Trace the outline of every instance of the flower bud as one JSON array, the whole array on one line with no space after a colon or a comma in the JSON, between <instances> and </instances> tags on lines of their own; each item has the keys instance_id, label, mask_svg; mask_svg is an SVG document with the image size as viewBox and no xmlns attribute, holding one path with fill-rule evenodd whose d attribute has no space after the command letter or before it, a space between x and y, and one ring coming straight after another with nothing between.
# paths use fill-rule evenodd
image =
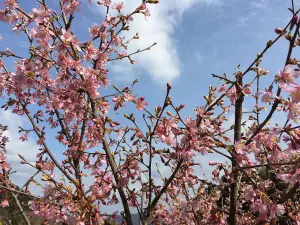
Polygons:
<instances>
[{"instance_id":1,"label":"flower bud","mask_svg":"<svg viewBox=\"0 0 300 225\"><path fill-rule=\"evenodd\" d=\"M285 35L285 37L287 40L291 40L292 37L290 33L289 33Z\"/></svg>"},{"instance_id":2,"label":"flower bud","mask_svg":"<svg viewBox=\"0 0 300 225\"><path fill-rule=\"evenodd\" d=\"M172 116L173 116L171 112L169 111L167 111L167 115Z\"/></svg>"},{"instance_id":3,"label":"flower bud","mask_svg":"<svg viewBox=\"0 0 300 225\"><path fill-rule=\"evenodd\" d=\"M159 3L159 0L148 0L148 2L146 3L155 4Z\"/></svg>"},{"instance_id":4,"label":"flower bud","mask_svg":"<svg viewBox=\"0 0 300 225\"><path fill-rule=\"evenodd\" d=\"M156 116L157 115L160 113L160 112L162 108L159 106L158 105L155 109Z\"/></svg>"},{"instance_id":5,"label":"flower bud","mask_svg":"<svg viewBox=\"0 0 300 225\"><path fill-rule=\"evenodd\" d=\"M209 161L209 164L210 166L214 166L218 164L217 162Z\"/></svg>"},{"instance_id":6,"label":"flower bud","mask_svg":"<svg viewBox=\"0 0 300 225\"><path fill-rule=\"evenodd\" d=\"M130 119L130 116L128 114L124 114L124 116L126 119Z\"/></svg>"},{"instance_id":7,"label":"flower bud","mask_svg":"<svg viewBox=\"0 0 300 225\"><path fill-rule=\"evenodd\" d=\"M145 3L142 3L139 9L141 10L145 10L147 7Z\"/></svg>"},{"instance_id":8,"label":"flower bud","mask_svg":"<svg viewBox=\"0 0 300 225\"><path fill-rule=\"evenodd\" d=\"M294 59L291 60L291 64L296 65L297 65L298 61L295 57Z\"/></svg>"},{"instance_id":9,"label":"flower bud","mask_svg":"<svg viewBox=\"0 0 300 225\"><path fill-rule=\"evenodd\" d=\"M283 30L281 28L277 28L274 30L276 34L283 34Z\"/></svg>"},{"instance_id":10,"label":"flower bud","mask_svg":"<svg viewBox=\"0 0 300 225\"><path fill-rule=\"evenodd\" d=\"M176 108L177 113L178 112L186 106L183 104L180 105L180 106Z\"/></svg>"},{"instance_id":11,"label":"flower bud","mask_svg":"<svg viewBox=\"0 0 300 225\"><path fill-rule=\"evenodd\" d=\"M290 29L291 31L296 24L298 20L298 16L296 15L295 14L291 20L290 25Z\"/></svg>"},{"instance_id":12,"label":"flower bud","mask_svg":"<svg viewBox=\"0 0 300 225\"><path fill-rule=\"evenodd\" d=\"M167 84L167 88L170 90L172 88L170 84L168 82Z\"/></svg>"}]
</instances>

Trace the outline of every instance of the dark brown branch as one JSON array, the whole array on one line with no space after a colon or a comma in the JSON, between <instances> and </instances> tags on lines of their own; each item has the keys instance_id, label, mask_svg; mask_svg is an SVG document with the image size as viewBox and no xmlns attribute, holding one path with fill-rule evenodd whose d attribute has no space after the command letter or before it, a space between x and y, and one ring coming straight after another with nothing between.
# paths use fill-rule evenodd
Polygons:
<instances>
[{"instance_id":1,"label":"dark brown branch","mask_svg":"<svg viewBox=\"0 0 300 225\"><path fill-rule=\"evenodd\" d=\"M232 159L233 182L230 186L230 201L229 220L229 224L232 225L236 225L237 223L236 215L237 213L237 207L238 189L239 181L238 183L239 173L237 166L237 162L234 156L234 154L237 154L234 148L233 147L233 152L234 152ZM242 120L242 108L244 99L244 95L241 90L239 90L238 97L236 101L235 108L235 114L234 135L234 143L238 142L239 141L241 136ZM240 72L238 72L236 81L237 85L238 86L242 87L243 83L243 74Z\"/></svg>"},{"instance_id":2,"label":"dark brown branch","mask_svg":"<svg viewBox=\"0 0 300 225\"><path fill-rule=\"evenodd\" d=\"M167 86L167 91L162 109L161 110L155 125L150 135L149 148L149 187L149 197L147 217L151 217L151 212L153 208L153 206L151 202L152 194L152 146L153 136L155 135L156 129L164 111L168 105L169 103L169 96L171 88L171 87L168 83ZM158 201L160 197L156 200Z\"/></svg>"},{"instance_id":3,"label":"dark brown branch","mask_svg":"<svg viewBox=\"0 0 300 225\"><path fill-rule=\"evenodd\" d=\"M248 169L261 167L272 166L280 166L293 165L299 163L300 163L300 161L296 161L294 162L290 162L278 163L264 164L258 165L246 166L240 167L243 169Z\"/></svg>"},{"instance_id":4,"label":"dark brown branch","mask_svg":"<svg viewBox=\"0 0 300 225\"><path fill-rule=\"evenodd\" d=\"M183 160L180 160L177 165L171 176L169 178L165 183L161 190L159 192L155 197L153 200L150 205L150 210L152 210L154 208L161 197L166 191L168 187L175 177L180 168L183 163Z\"/></svg>"},{"instance_id":5,"label":"dark brown branch","mask_svg":"<svg viewBox=\"0 0 300 225\"><path fill-rule=\"evenodd\" d=\"M119 56L115 58L107 60L109 61L113 61L118 60L125 58L128 58L132 56L133 55L149 50L158 43L156 43L156 42L154 43L150 46L146 48L141 50L139 48L137 51L127 55L123 56Z\"/></svg>"},{"instance_id":6,"label":"dark brown branch","mask_svg":"<svg viewBox=\"0 0 300 225\"><path fill-rule=\"evenodd\" d=\"M19 211L22 217L27 225L31 225L31 223L24 210L19 200L18 199L17 195L13 193L11 193L12 196L17 205Z\"/></svg>"},{"instance_id":7,"label":"dark brown branch","mask_svg":"<svg viewBox=\"0 0 300 225\"><path fill-rule=\"evenodd\" d=\"M292 186L294 187L292 187L285 192L282 196L278 202L278 204L282 204L288 200L291 196L295 194L295 193L299 188L299 182L296 183Z\"/></svg>"},{"instance_id":8,"label":"dark brown branch","mask_svg":"<svg viewBox=\"0 0 300 225\"><path fill-rule=\"evenodd\" d=\"M117 184L118 185L120 181L120 176L118 172L116 164L111 152L109 145L106 140L104 131L101 127L100 129L100 133L103 135L102 140L102 145L109 163L110 167L111 167L114 178ZM133 225L131 214L127 200L126 195L122 187L117 187L122 203L125 213L125 218L127 225ZM91 98L90 98L92 110L92 116L96 119L98 119L98 117L96 109L96 105L93 99Z\"/></svg>"}]
</instances>

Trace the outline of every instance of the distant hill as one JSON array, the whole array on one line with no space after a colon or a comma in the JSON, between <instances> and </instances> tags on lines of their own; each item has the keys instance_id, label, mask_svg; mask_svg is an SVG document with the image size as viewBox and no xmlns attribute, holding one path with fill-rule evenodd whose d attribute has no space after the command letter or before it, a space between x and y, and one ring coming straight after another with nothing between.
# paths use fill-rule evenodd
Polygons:
<instances>
[{"instance_id":1,"label":"distant hill","mask_svg":"<svg viewBox=\"0 0 300 225\"><path fill-rule=\"evenodd\" d=\"M6 222L9 220L12 225L21 225L26 224L23 219L15 202L12 196L9 196L8 200L9 202L9 206L5 208L0 208L0 222L3 224L10 224ZM20 194L18 197L19 201L23 207L26 213L29 209L28 206L28 202L33 199L28 196ZM30 219L32 223L32 225L39 225L41 224L41 220L38 218L34 217L30 217ZM7 196L0 196L0 203L5 197Z\"/></svg>"},{"instance_id":2,"label":"distant hill","mask_svg":"<svg viewBox=\"0 0 300 225\"><path fill-rule=\"evenodd\" d=\"M139 214L132 214L132 220L134 225L139 225ZM118 216L117 220L120 224L122 221L122 217L120 216Z\"/></svg>"}]
</instances>

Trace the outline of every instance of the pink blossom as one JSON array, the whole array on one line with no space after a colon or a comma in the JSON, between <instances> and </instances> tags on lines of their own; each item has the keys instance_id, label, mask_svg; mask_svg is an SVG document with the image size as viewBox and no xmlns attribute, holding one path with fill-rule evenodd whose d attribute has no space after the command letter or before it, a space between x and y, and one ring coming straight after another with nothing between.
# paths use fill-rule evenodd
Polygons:
<instances>
[{"instance_id":1,"label":"pink blossom","mask_svg":"<svg viewBox=\"0 0 300 225\"><path fill-rule=\"evenodd\" d=\"M124 187L128 184L129 180L128 177L121 177L118 184L117 183L117 187Z\"/></svg>"},{"instance_id":2,"label":"pink blossom","mask_svg":"<svg viewBox=\"0 0 300 225\"><path fill-rule=\"evenodd\" d=\"M6 158L4 152L2 151L0 151L0 163L5 162Z\"/></svg>"},{"instance_id":3,"label":"pink blossom","mask_svg":"<svg viewBox=\"0 0 300 225\"><path fill-rule=\"evenodd\" d=\"M273 93L271 91L268 91L264 92L260 92L256 93L257 96L262 94L263 95L261 100L263 101L261 102L267 103L272 101L274 97Z\"/></svg>"},{"instance_id":4,"label":"pink blossom","mask_svg":"<svg viewBox=\"0 0 300 225\"><path fill-rule=\"evenodd\" d=\"M276 215L281 216L285 213L285 207L283 205L279 204L277 205L276 206Z\"/></svg>"},{"instance_id":5,"label":"pink blossom","mask_svg":"<svg viewBox=\"0 0 300 225\"><path fill-rule=\"evenodd\" d=\"M139 206L139 201L138 203L137 195L133 192L132 192L129 198L130 207L131 206L135 206L133 207Z\"/></svg>"},{"instance_id":6,"label":"pink blossom","mask_svg":"<svg viewBox=\"0 0 300 225\"><path fill-rule=\"evenodd\" d=\"M112 8L115 9L120 12L123 7L124 7L124 3L122 2L118 2L120 3L115 3Z\"/></svg>"},{"instance_id":7,"label":"pink blossom","mask_svg":"<svg viewBox=\"0 0 300 225\"><path fill-rule=\"evenodd\" d=\"M223 84L223 85L217 88L217 91L221 93L225 93L227 89L226 84Z\"/></svg>"},{"instance_id":8,"label":"pink blossom","mask_svg":"<svg viewBox=\"0 0 300 225\"><path fill-rule=\"evenodd\" d=\"M4 201L3 199L0 205L2 208L8 207L9 205L8 199L4 199Z\"/></svg>"},{"instance_id":9,"label":"pink blossom","mask_svg":"<svg viewBox=\"0 0 300 225\"><path fill-rule=\"evenodd\" d=\"M144 97L140 97L140 98L134 100L135 105L136 103L136 108L139 110L143 110L145 106L149 105L148 104L145 100L145 98Z\"/></svg>"},{"instance_id":10,"label":"pink blossom","mask_svg":"<svg viewBox=\"0 0 300 225\"><path fill-rule=\"evenodd\" d=\"M251 87L249 85L245 85L243 88L243 92L246 96L252 93Z\"/></svg>"},{"instance_id":11,"label":"pink blossom","mask_svg":"<svg viewBox=\"0 0 300 225\"><path fill-rule=\"evenodd\" d=\"M63 5L63 10L66 14L66 15L70 14L74 14L77 11L79 11L79 6L81 3L79 1L75 0L70 1L66 0L63 0L64 6Z\"/></svg>"},{"instance_id":12,"label":"pink blossom","mask_svg":"<svg viewBox=\"0 0 300 225\"><path fill-rule=\"evenodd\" d=\"M53 13L55 12L53 10L45 9L44 5L40 4L39 7L39 9L35 8L32 9L34 17L34 20L37 24L45 22L47 23L49 20L49 16Z\"/></svg>"},{"instance_id":13,"label":"pink blossom","mask_svg":"<svg viewBox=\"0 0 300 225\"><path fill-rule=\"evenodd\" d=\"M290 183L293 185L296 183L300 182L300 169L298 169L300 168L296 169L295 173L293 174L290 180Z\"/></svg>"},{"instance_id":14,"label":"pink blossom","mask_svg":"<svg viewBox=\"0 0 300 225\"><path fill-rule=\"evenodd\" d=\"M96 24L95 24L90 28L89 29L90 34L92 37L96 37L100 35L100 29L98 25Z\"/></svg>"},{"instance_id":15,"label":"pink blossom","mask_svg":"<svg viewBox=\"0 0 300 225\"><path fill-rule=\"evenodd\" d=\"M97 58L98 54L98 49L94 46L92 42L88 42L88 44L87 44L85 49L86 51L85 58L88 62L89 61Z\"/></svg>"},{"instance_id":16,"label":"pink blossom","mask_svg":"<svg viewBox=\"0 0 300 225\"><path fill-rule=\"evenodd\" d=\"M291 177L291 174L277 174L277 177L281 180L286 182L290 182L289 181Z\"/></svg>"},{"instance_id":17,"label":"pink blossom","mask_svg":"<svg viewBox=\"0 0 300 225\"><path fill-rule=\"evenodd\" d=\"M293 102L295 103L299 103L300 101L300 86L296 85L292 86L291 86L284 89L284 91L289 92L290 92L290 93L292 97Z\"/></svg>"},{"instance_id":18,"label":"pink blossom","mask_svg":"<svg viewBox=\"0 0 300 225\"><path fill-rule=\"evenodd\" d=\"M250 187L248 188L246 188L245 192L245 196L244 196L247 201L254 201L254 199L256 196L256 191Z\"/></svg>"},{"instance_id":19,"label":"pink blossom","mask_svg":"<svg viewBox=\"0 0 300 225\"><path fill-rule=\"evenodd\" d=\"M300 103L296 103L292 102L288 105L288 119L293 119L291 120L297 119L300 114Z\"/></svg>"},{"instance_id":20,"label":"pink blossom","mask_svg":"<svg viewBox=\"0 0 300 225\"><path fill-rule=\"evenodd\" d=\"M67 31L64 29L62 29L62 34L61 39L65 42L69 44L73 44L73 46L79 50L80 50L79 43L75 36L69 31L71 30L67 30Z\"/></svg>"},{"instance_id":21,"label":"pink blossom","mask_svg":"<svg viewBox=\"0 0 300 225\"><path fill-rule=\"evenodd\" d=\"M105 7L109 7L111 3L111 0L100 0L102 1L97 1L97 4L107 6Z\"/></svg>"},{"instance_id":22,"label":"pink blossom","mask_svg":"<svg viewBox=\"0 0 300 225\"><path fill-rule=\"evenodd\" d=\"M202 116L204 115L206 111L205 108L206 107L201 106L203 107L199 107L194 110L195 111L197 115Z\"/></svg>"},{"instance_id":23,"label":"pink blossom","mask_svg":"<svg viewBox=\"0 0 300 225\"><path fill-rule=\"evenodd\" d=\"M252 211L255 212L259 212L259 216L261 220L267 220L268 216L268 211L269 213L268 206L260 200L258 200L254 202L252 206Z\"/></svg>"},{"instance_id":24,"label":"pink blossom","mask_svg":"<svg viewBox=\"0 0 300 225\"><path fill-rule=\"evenodd\" d=\"M69 30L67 31L64 29L62 29L62 35L61 37L63 41L69 42L73 42L75 40L75 36L72 34L71 33Z\"/></svg>"},{"instance_id":25,"label":"pink blossom","mask_svg":"<svg viewBox=\"0 0 300 225\"><path fill-rule=\"evenodd\" d=\"M119 128L121 129L119 129L117 135L118 133L118 138L121 139L124 133L123 129Z\"/></svg>"},{"instance_id":26,"label":"pink blossom","mask_svg":"<svg viewBox=\"0 0 300 225\"><path fill-rule=\"evenodd\" d=\"M12 10L16 8L17 6L18 8L18 4L16 0L5 0L4 3L5 6Z\"/></svg>"},{"instance_id":27,"label":"pink blossom","mask_svg":"<svg viewBox=\"0 0 300 225\"><path fill-rule=\"evenodd\" d=\"M1 140L4 144L5 143L9 141L9 138L5 136L3 136Z\"/></svg>"},{"instance_id":28,"label":"pink blossom","mask_svg":"<svg viewBox=\"0 0 300 225\"><path fill-rule=\"evenodd\" d=\"M148 8L147 8L144 13L146 21L148 16L149 18L151 15L151 14Z\"/></svg>"},{"instance_id":29,"label":"pink blossom","mask_svg":"<svg viewBox=\"0 0 300 225\"><path fill-rule=\"evenodd\" d=\"M285 88L287 84L290 85L297 85L295 78L297 78L300 74L300 73L296 72L292 72L292 65L287 65L286 67L285 65L284 71L279 70L279 85L281 88Z\"/></svg>"},{"instance_id":30,"label":"pink blossom","mask_svg":"<svg viewBox=\"0 0 300 225\"><path fill-rule=\"evenodd\" d=\"M133 94L127 93L124 94L124 99L126 102L130 102L134 101L134 96L131 95Z\"/></svg>"},{"instance_id":31,"label":"pink blossom","mask_svg":"<svg viewBox=\"0 0 300 225\"><path fill-rule=\"evenodd\" d=\"M237 97L236 88L234 87L232 88L228 90L227 89L226 96L229 97L230 100L232 104L235 104Z\"/></svg>"},{"instance_id":32,"label":"pink blossom","mask_svg":"<svg viewBox=\"0 0 300 225\"><path fill-rule=\"evenodd\" d=\"M162 141L166 143L167 145L171 146L174 142L174 138L170 135L166 136L162 135Z\"/></svg>"}]
</instances>

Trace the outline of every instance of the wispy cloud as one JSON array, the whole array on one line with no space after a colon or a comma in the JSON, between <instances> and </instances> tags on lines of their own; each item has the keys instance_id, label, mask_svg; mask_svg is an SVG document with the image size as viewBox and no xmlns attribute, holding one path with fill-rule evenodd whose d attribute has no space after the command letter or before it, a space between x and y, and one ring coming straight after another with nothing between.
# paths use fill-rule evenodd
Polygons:
<instances>
[{"instance_id":1,"label":"wispy cloud","mask_svg":"<svg viewBox=\"0 0 300 225\"><path fill-rule=\"evenodd\" d=\"M19 185L23 185L30 176L34 174L34 169L26 165L20 164L21 160L17 154L21 154L28 162L33 162L35 165L36 156L39 152L39 148L37 144L32 140L26 142L22 142L19 138L20 135L18 134L19 126L23 126L24 124L22 117L15 114L8 110L8 111L0 111L1 124L8 126L8 130L3 134L9 137L9 141L7 147L7 158L12 167L13 171L17 171L18 172L12 175L12 181Z\"/></svg>"},{"instance_id":2,"label":"wispy cloud","mask_svg":"<svg viewBox=\"0 0 300 225\"><path fill-rule=\"evenodd\" d=\"M126 33L126 37L132 37L137 32L139 32L140 39L132 42L127 50L131 52L151 46L155 41L158 44L152 48L151 51L147 51L137 55L133 58L137 63L133 71L140 70L147 72L155 80L163 83L171 81L181 75L181 69L180 56L177 49L176 38L174 33L177 26L181 23L183 14L196 5L196 4L210 6L222 4L222 0L165 0L154 6L150 6L151 17L145 20L142 14L131 23L131 32ZM123 0L125 8L123 12L129 12L135 9L140 4L141 0ZM125 61L118 62L122 68L133 66ZM124 69L123 73L127 74L132 72L132 69ZM98 13L102 13L101 9L99 8Z\"/></svg>"},{"instance_id":3,"label":"wispy cloud","mask_svg":"<svg viewBox=\"0 0 300 225\"><path fill-rule=\"evenodd\" d=\"M252 7L258 9L266 9L270 0L255 0L257 1L252 1L251 4Z\"/></svg>"}]
</instances>

